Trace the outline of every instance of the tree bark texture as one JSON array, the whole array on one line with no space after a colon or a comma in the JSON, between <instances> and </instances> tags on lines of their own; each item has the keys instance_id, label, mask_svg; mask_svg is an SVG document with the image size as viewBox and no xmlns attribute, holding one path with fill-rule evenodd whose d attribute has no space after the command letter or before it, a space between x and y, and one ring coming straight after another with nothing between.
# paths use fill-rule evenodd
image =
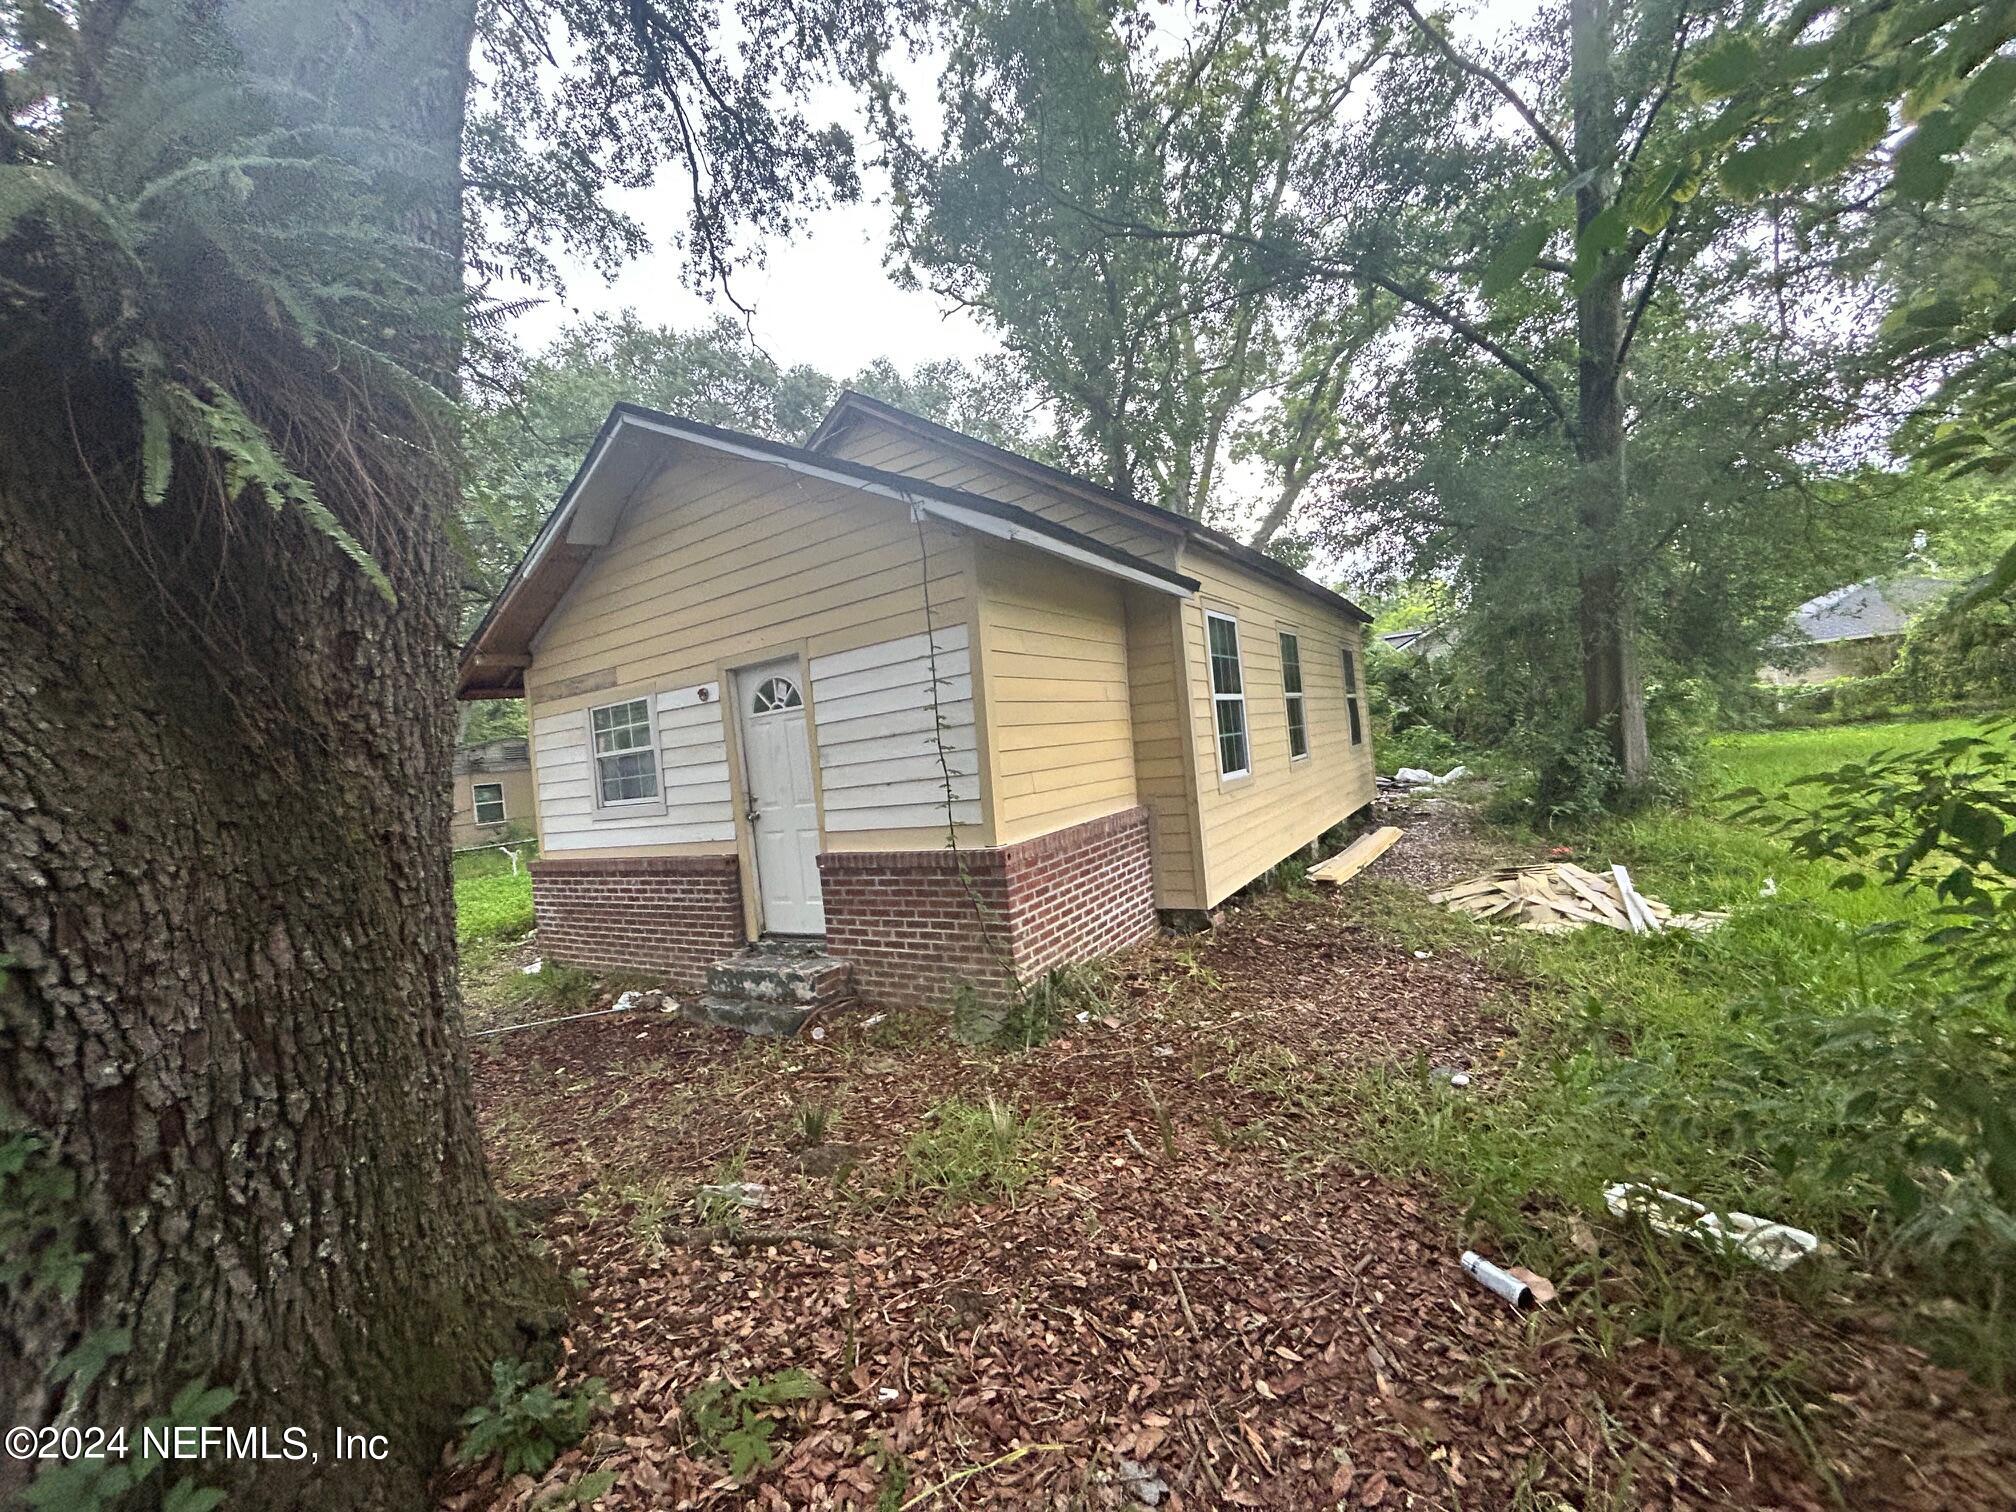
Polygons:
<instances>
[{"instance_id":1,"label":"tree bark texture","mask_svg":"<svg viewBox=\"0 0 2016 1512\"><path fill-rule=\"evenodd\" d=\"M1578 391L1576 444L1581 473L1577 507L1582 546L1579 587L1579 626L1583 680L1583 725L1606 736L1627 788L1643 784L1651 770L1642 681L1636 653L1635 618L1623 562L1627 477L1627 444L1621 378L1625 257L1608 252L1577 296ZM1619 128L1613 61L1614 37L1610 0L1570 0L1573 152L1578 169L1600 168L1577 190L1577 227L1582 232L1610 205L1616 191L1614 164Z\"/></svg>"},{"instance_id":2,"label":"tree bark texture","mask_svg":"<svg viewBox=\"0 0 2016 1512\"><path fill-rule=\"evenodd\" d=\"M147 1506L184 1473L245 1509L417 1508L458 1412L485 1395L488 1364L555 1322L557 1283L505 1221L483 1167L461 1034L449 852L455 563L442 527L453 485L438 469L359 471L354 440L388 418L297 354L245 352L244 373L267 361L271 385L241 394L394 581L395 608L324 537L250 496L224 501L196 457L182 456L166 502L139 503L137 415L118 369L56 357L0 389L0 1154L33 1136L34 1210L5 1232L21 1256L81 1259L75 1290L31 1278L0 1286L0 1422L138 1427L193 1381L236 1391L223 1424L304 1429L319 1459L172 1464L132 1500ZM451 165L430 216L435 244L460 237L455 172L469 31L457 18L431 55L413 55L411 25L398 26L402 56L369 57L371 25L347 29L348 44L411 113L403 128ZM59 1376L58 1361L130 1334L89 1386ZM336 1428L386 1436L388 1460L334 1460ZM0 1501L35 1466L0 1459Z\"/></svg>"}]
</instances>

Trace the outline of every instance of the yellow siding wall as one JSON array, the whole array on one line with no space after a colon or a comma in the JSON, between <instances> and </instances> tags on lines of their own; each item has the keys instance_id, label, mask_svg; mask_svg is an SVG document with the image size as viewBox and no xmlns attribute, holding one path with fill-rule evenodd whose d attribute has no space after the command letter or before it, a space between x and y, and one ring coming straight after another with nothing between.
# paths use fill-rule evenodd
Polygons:
<instances>
[{"instance_id":1,"label":"yellow siding wall","mask_svg":"<svg viewBox=\"0 0 2016 1512\"><path fill-rule=\"evenodd\" d=\"M818 656L923 633L926 607L918 530L901 504L738 459L698 454L673 463L648 485L537 636L527 677L528 711L536 743L538 720L627 697L722 679L727 669L775 655ZM934 628L970 624L971 549L965 537L928 527L930 622ZM857 848L863 842L933 846L944 843L943 824L927 831L827 837L828 848ZM630 845L613 832L609 848L571 851L578 855L733 850L733 844ZM986 843L984 828L963 838Z\"/></svg>"},{"instance_id":2,"label":"yellow siding wall","mask_svg":"<svg viewBox=\"0 0 2016 1512\"><path fill-rule=\"evenodd\" d=\"M829 449L834 456L1010 503L1078 532L1165 566L1173 565L1181 544L1176 533L1137 525L1115 513L1036 480L968 456L936 441L920 438L884 422L859 417Z\"/></svg>"},{"instance_id":3,"label":"yellow siding wall","mask_svg":"<svg viewBox=\"0 0 2016 1512\"><path fill-rule=\"evenodd\" d=\"M1341 654L1347 644L1357 656L1362 716L1365 679L1361 628L1341 612L1200 551L1187 552L1181 569L1203 583L1198 595L1181 609L1205 870L1204 907L1213 905L1374 798L1376 792L1369 726L1362 745L1350 745ZM1206 642L1205 611L1230 612L1239 622L1252 774L1233 780L1221 779ZM1291 762L1278 635L1283 629L1298 635L1310 748L1309 757Z\"/></svg>"},{"instance_id":4,"label":"yellow siding wall","mask_svg":"<svg viewBox=\"0 0 2016 1512\"><path fill-rule=\"evenodd\" d=\"M1171 596L1132 589L1127 593L1128 669L1137 789L1150 814L1157 908L1202 909L1194 762L1184 712L1187 697L1182 656L1183 605Z\"/></svg>"},{"instance_id":5,"label":"yellow siding wall","mask_svg":"<svg viewBox=\"0 0 2016 1512\"><path fill-rule=\"evenodd\" d=\"M995 827L999 843L1013 842L1132 807L1137 801L1128 672L1127 615L1120 588L1112 580L991 539L979 544L980 630Z\"/></svg>"}]
</instances>

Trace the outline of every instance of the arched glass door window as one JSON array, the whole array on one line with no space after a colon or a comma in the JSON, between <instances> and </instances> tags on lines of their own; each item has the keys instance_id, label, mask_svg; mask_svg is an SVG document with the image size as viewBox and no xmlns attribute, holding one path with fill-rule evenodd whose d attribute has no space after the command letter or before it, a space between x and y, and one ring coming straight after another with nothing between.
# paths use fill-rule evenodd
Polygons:
<instances>
[{"instance_id":1,"label":"arched glass door window","mask_svg":"<svg viewBox=\"0 0 2016 1512\"><path fill-rule=\"evenodd\" d=\"M764 680L756 689L752 701L752 713L759 714L802 708L802 697L796 684L788 677L774 676Z\"/></svg>"}]
</instances>

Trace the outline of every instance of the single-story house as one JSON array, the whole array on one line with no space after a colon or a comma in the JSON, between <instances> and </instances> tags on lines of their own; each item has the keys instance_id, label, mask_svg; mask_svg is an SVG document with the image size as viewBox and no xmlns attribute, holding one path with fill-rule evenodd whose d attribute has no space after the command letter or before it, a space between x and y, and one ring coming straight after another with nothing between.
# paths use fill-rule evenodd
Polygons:
<instances>
[{"instance_id":1,"label":"single-story house","mask_svg":"<svg viewBox=\"0 0 2016 1512\"><path fill-rule=\"evenodd\" d=\"M528 743L523 739L504 738L457 747L452 761L453 791L452 845L457 849L496 843L534 830L535 796Z\"/></svg>"},{"instance_id":2,"label":"single-story house","mask_svg":"<svg viewBox=\"0 0 2016 1512\"><path fill-rule=\"evenodd\" d=\"M1926 576L1899 576L1848 585L1800 604L1774 649L1783 662L1768 664L1759 670L1759 681L1778 686L1820 683L1844 677L1871 676L1885 671L1894 661L1909 623L1956 586L1952 581Z\"/></svg>"},{"instance_id":3,"label":"single-story house","mask_svg":"<svg viewBox=\"0 0 2016 1512\"><path fill-rule=\"evenodd\" d=\"M750 941L815 939L850 968L859 995L894 1005L939 999L962 980L995 997L1057 964L1096 957L1152 933L1161 914L1199 915L1373 800L1376 786L1360 677L1366 614L1345 598L1216 530L850 391L801 448L624 404L612 411L571 484L460 657L459 697L527 699L541 855L532 868L542 953L567 963L653 971L692 986Z\"/></svg>"}]
</instances>

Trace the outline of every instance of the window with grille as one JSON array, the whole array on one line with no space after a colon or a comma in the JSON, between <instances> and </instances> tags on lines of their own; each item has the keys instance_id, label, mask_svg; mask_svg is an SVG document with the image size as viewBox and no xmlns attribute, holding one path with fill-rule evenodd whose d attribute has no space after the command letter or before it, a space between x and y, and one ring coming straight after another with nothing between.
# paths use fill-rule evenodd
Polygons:
<instances>
[{"instance_id":1,"label":"window with grille","mask_svg":"<svg viewBox=\"0 0 2016 1512\"><path fill-rule=\"evenodd\" d=\"M1296 635L1284 632L1279 635L1282 677L1291 759L1299 759L1308 756L1309 746L1304 695L1299 657L1299 641Z\"/></svg>"},{"instance_id":2,"label":"window with grille","mask_svg":"<svg viewBox=\"0 0 2016 1512\"><path fill-rule=\"evenodd\" d=\"M496 783L479 783L472 786L472 794L475 822L479 824L496 824L505 821L506 815L502 784Z\"/></svg>"},{"instance_id":3,"label":"window with grille","mask_svg":"<svg viewBox=\"0 0 2016 1512\"><path fill-rule=\"evenodd\" d=\"M765 679L757 688L752 699L752 713L759 714L802 708L802 698L798 688L791 679L779 676Z\"/></svg>"},{"instance_id":4,"label":"window with grille","mask_svg":"<svg viewBox=\"0 0 2016 1512\"><path fill-rule=\"evenodd\" d=\"M649 699L636 699L591 710L591 730L598 805L607 806L657 801L659 791L658 772Z\"/></svg>"},{"instance_id":5,"label":"window with grille","mask_svg":"<svg viewBox=\"0 0 2016 1512\"><path fill-rule=\"evenodd\" d=\"M1220 771L1225 778L1246 775L1251 769L1237 621L1229 616L1207 612L1207 631Z\"/></svg>"},{"instance_id":6,"label":"window with grille","mask_svg":"<svg viewBox=\"0 0 2016 1512\"><path fill-rule=\"evenodd\" d=\"M1342 653L1344 682L1351 744L1357 746L1363 743L1363 723L1355 654L1347 647Z\"/></svg>"}]
</instances>

